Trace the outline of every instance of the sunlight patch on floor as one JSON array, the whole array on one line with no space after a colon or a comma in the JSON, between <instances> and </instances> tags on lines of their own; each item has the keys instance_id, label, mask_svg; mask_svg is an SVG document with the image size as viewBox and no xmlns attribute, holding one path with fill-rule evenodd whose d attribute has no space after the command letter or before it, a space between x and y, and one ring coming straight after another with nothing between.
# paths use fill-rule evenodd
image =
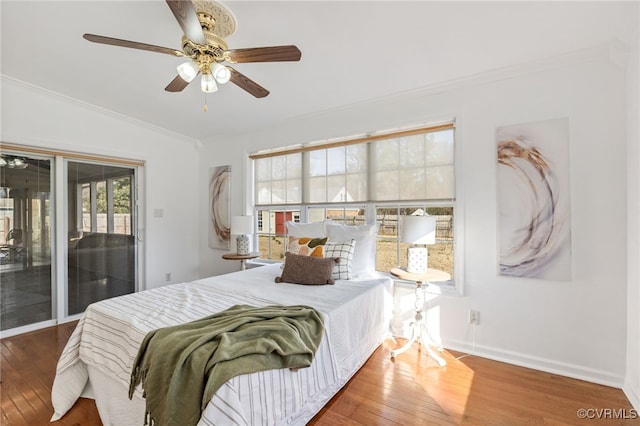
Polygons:
<instances>
[{"instance_id":1,"label":"sunlight patch on floor","mask_svg":"<svg viewBox=\"0 0 640 426\"><path fill-rule=\"evenodd\" d=\"M426 317L429 328L429 336L432 341L431 348L446 360L447 365L442 367L431 357L420 343L415 342L409 350L397 356L383 372L386 397L395 387L393 383L402 383L402 388L408 388L412 390L406 397L415 401L416 407L416 416L426 413L440 413L445 423L461 423L464 418L474 378L474 371L453 355L445 350L439 352L438 345L440 341L440 309L435 299L428 296ZM388 352L403 345L407 341L401 338L391 338L386 341L383 346Z\"/></svg>"}]
</instances>

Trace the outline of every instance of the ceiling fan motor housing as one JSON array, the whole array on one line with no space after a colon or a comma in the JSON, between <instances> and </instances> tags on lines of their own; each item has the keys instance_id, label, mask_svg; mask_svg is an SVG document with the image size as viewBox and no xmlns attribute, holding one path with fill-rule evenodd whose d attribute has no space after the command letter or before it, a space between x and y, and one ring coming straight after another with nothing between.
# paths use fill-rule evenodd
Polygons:
<instances>
[{"instance_id":1,"label":"ceiling fan motor housing","mask_svg":"<svg viewBox=\"0 0 640 426\"><path fill-rule=\"evenodd\" d=\"M185 54L186 55L195 59L202 55L210 56L214 60L218 62L225 60L224 53L228 48L225 40L221 37L207 30L203 30L207 44L205 45L199 45L184 36L182 38L182 47Z\"/></svg>"},{"instance_id":2,"label":"ceiling fan motor housing","mask_svg":"<svg viewBox=\"0 0 640 426\"><path fill-rule=\"evenodd\" d=\"M234 33L236 26L236 21L231 11L219 3L208 0L193 0L192 2L206 40L206 45L200 45L196 43L184 36L182 38L182 47L185 54L201 64L205 63L222 62L230 58L225 57L225 51L229 48L224 38Z\"/></svg>"}]
</instances>

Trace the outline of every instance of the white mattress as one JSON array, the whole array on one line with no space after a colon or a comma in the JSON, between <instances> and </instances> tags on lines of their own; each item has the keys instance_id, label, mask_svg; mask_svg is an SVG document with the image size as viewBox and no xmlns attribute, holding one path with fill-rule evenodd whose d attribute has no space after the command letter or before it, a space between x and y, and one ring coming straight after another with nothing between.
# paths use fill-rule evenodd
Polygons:
<instances>
[{"instance_id":1,"label":"white mattress","mask_svg":"<svg viewBox=\"0 0 640 426\"><path fill-rule=\"evenodd\" d=\"M349 379L388 335L392 306L392 280L386 277L346 281L337 280L335 285L307 286L273 282L281 272L277 264L160 288L110 299L89 306L71 336L59 360L52 392L52 400L55 412L51 420L57 420L66 413L80 396L94 397L104 425L143 425L145 405L139 388L131 402L127 397L131 369L141 341L149 330L195 320L238 304L261 306L275 304L312 306L321 312L325 321L325 335L311 367L293 372L288 369L273 370L239 376L230 380L215 394L203 413L198 425L263 425L304 424L314 416Z\"/></svg>"}]
</instances>

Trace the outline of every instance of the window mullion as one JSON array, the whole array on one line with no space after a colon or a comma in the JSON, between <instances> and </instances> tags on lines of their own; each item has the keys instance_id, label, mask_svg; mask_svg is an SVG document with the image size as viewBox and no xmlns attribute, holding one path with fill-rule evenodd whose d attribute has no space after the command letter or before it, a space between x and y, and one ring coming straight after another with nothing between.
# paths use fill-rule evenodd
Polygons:
<instances>
[{"instance_id":1,"label":"window mullion","mask_svg":"<svg viewBox=\"0 0 640 426\"><path fill-rule=\"evenodd\" d=\"M399 263L401 256L400 249L401 241L400 234L401 236L400 229L400 208L398 207L396 211L396 219L397 217L396 227L397 243L396 245L397 251L398 267L402 266Z\"/></svg>"},{"instance_id":2,"label":"window mullion","mask_svg":"<svg viewBox=\"0 0 640 426\"><path fill-rule=\"evenodd\" d=\"M366 201L371 202L374 198L374 194L376 194L377 187L376 186L376 180L375 178L377 170L376 163L377 165L377 159L375 154L375 150L372 142L367 142L367 147L366 151L367 159L367 174L366 197Z\"/></svg>"},{"instance_id":3,"label":"window mullion","mask_svg":"<svg viewBox=\"0 0 640 426\"><path fill-rule=\"evenodd\" d=\"M83 218L83 185L79 182L76 186L76 195L75 193L76 199L75 201L76 205L76 230L75 228L76 233L82 232L84 227Z\"/></svg>"},{"instance_id":4,"label":"window mullion","mask_svg":"<svg viewBox=\"0 0 640 426\"><path fill-rule=\"evenodd\" d=\"M308 214L306 206L310 200L310 153L308 152L301 153L302 157L302 162L301 160L302 168L302 186L301 190L302 190L300 214L300 218L301 222L307 222Z\"/></svg>"},{"instance_id":5,"label":"window mullion","mask_svg":"<svg viewBox=\"0 0 640 426\"><path fill-rule=\"evenodd\" d=\"M91 228L91 232L97 232L97 182L93 180L90 184L90 206Z\"/></svg>"},{"instance_id":6,"label":"window mullion","mask_svg":"<svg viewBox=\"0 0 640 426\"><path fill-rule=\"evenodd\" d=\"M426 135L422 142L423 143L424 161L425 184L425 188L424 195L428 201L429 199L429 153Z\"/></svg>"},{"instance_id":7,"label":"window mullion","mask_svg":"<svg viewBox=\"0 0 640 426\"><path fill-rule=\"evenodd\" d=\"M324 152L325 159L324 182L325 193L324 200L325 203L329 203L329 187L328 180L329 176L328 171L329 166L328 163L329 162L328 149L325 149ZM326 213L325 216L326 218Z\"/></svg>"},{"instance_id":8,"label":"window mullion","mask_svg":"<svg viewBox=\"0 0 640 426\"><path fill-rule=\"evenodd\" d=\"M113 189L113 179L109 178L106 182L106 191L107 213L107 233L114 233L114 224L115 214L114 210Z\"/></svg>"}]
</instances>

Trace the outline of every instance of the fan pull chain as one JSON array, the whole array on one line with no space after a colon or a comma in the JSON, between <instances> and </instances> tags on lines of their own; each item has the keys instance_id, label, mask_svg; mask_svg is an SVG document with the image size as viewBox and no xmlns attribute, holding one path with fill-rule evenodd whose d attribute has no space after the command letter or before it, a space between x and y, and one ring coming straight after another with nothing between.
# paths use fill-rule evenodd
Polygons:
<instances>
[{"instance_id":1,"label":"fan pull chain","mask_svg":"<svg viewBox=\"0 0 640 426\"><path fill-rule=\"evenodd\" d=\"M207 96L205 93L204 100L204 112L208 112L207 97Z\"/></svg>"}]
</instances>

